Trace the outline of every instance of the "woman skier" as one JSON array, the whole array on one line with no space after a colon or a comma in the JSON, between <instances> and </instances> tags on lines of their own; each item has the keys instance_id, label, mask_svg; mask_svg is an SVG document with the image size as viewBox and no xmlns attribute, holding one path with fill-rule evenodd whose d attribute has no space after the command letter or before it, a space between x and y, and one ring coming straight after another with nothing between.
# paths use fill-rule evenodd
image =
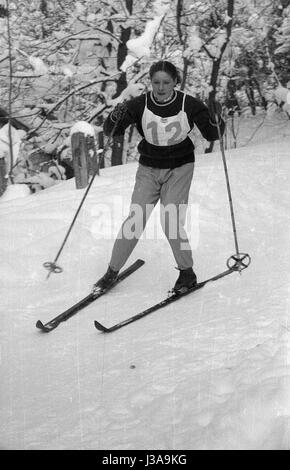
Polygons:
<instances>
[{"instance_id":1,"label":"woman skier","mask_svg":"<svg viewBox=\"0 0 290 470\"><path fill-rule=\"evenodd\" d=\"M94 286L94 291L108 288L115 282L119 271L126 262L136 245L145 227L147 221L155 205L160 199L161 217L161 225L170 245L180 274L173 288L174 292L183 292L197 283L197 278L193 268L193 260L192 253L184 227L186 209L189 191L193 175L195 157L193 142L188 136L195 124L205 139L211 141L218 140L216 121L218 117L221 132L224 133L224 121L220 118L221 106L216 102L210 103L209 108L199 99L175 89L180 77L175 66L167 61L158 61L151 66L149 73L152 87L151 91L117 105L104 122L104 134L109 135L113 130L113 135L122 135L130 124L135 124L142 138L138 145L139 163L128 217L123 223L114 244L107 272ZM132 234L132 226L136 228Z\"/></svg>"}]
</instances>

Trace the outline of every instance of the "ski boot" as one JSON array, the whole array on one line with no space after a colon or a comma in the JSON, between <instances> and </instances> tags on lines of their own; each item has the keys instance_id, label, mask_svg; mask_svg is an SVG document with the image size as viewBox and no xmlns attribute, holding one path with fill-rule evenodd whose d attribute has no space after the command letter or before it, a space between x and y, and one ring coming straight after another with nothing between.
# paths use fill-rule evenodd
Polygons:
<instances>
[{"instance_id":1,"label":"ski boot","mask_svg":"<svg viewBox=\"0 0 290 470\"><path fill-rule=\"evenodd\" d=\"M118 276L118 271L111 270L110 265L107 271L103 277L101 278L94 284L92 293L94 294L100 291L105 290L106 290L112 286L115 282Z\"/></svg>"},{"instance_id":2,"label":"ski boot","mask_svg":"<svg viewBox=\"0 0 290 470\"><path fill-rule=\"evenodd\" d=\"M192 287L194 287L197 283L197 278L192 268L186 268L188 269L181 270L178 278L172 291L175 293L183 293L185 292Z\"/></svg>"}]
</instances>

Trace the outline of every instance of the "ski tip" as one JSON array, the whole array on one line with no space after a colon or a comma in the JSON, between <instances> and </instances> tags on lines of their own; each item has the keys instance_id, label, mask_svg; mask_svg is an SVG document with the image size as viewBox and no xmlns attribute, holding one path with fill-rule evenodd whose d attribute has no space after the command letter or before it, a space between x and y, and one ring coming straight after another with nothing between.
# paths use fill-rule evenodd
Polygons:
<instances>
[{"instance_id":1,"label":"ski tip","mask_svg":"<svg viewBox=\"0 0 290 470\"><path fill-rule=\"evenodd\" d=\"M36 323L36 327L39 329L44 330L45 329L43 324L39 319Z\"/></svg>"},{"instance_id":2,"label":"ski tip","mask_svg":"<svg viewBox=\"0 0 290 470\"><path fill-rule=\"evenodd\" d=\"M107 328L97 321L94 321L95 328L102 332L109 332L109 329Z\"/></svg>"},{"instance_id":3,"label":"ski tip","mask_svg":"<svg viewBox=\"0 0 290 470\"><path fill-rule=\"evenodd\" d=\"M41 330L41 331L46 333L50 332L50 331L55 328L50 328L45 325L39 320L36 322L36 327Z\"/></svg>"},{"instance_id":4,"label":"ski tip","mask_svg":"<svg viewBox=\"0 0 290 470\"><path fill-rule=\"evenodd\" d=\"M135 262L140 266L141 266L145 264L145 261L141 259L139 259Z\"/></svg>"}]
</instances>

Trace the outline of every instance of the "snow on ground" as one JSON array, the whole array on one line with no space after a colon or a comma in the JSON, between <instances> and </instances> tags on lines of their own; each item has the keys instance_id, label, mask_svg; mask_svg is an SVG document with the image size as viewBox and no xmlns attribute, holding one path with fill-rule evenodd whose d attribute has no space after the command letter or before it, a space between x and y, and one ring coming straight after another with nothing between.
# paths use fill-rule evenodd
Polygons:
<instances>
[{"instance_id":1,"label":"snow on ground","mask_svg":"<svg viewBox=\"0 0 290 470\"><path fill-rule=\"evenodd\" d=\"M1 367L0 404L0 448L5 449L76 449L128 450L147 449L171 450L192 449L290 449L289 289L290 225L289 174L289 140L227 151L240 248L252 256L252 265L240 274L234 273L171 305L110 335L105 335L94 329L93 320L97 319L109 326L161 300L174 283L177 273L170 249L159 228L157 207L130 261L140 257L146 261L145 265L111 292L47 335L34 328L37 320L48 321L88 293L92 285L106 269L115 235L128 208L137 163L105 169L95 181L59 261L64 270L62 274L54 274L47 280L43 263L54 259L85 190L75 190L74 180L63 182L40 193L12 200L0 200L0 272L1 290L0 363ZM190 232L198 278L203 279L224 270L227 258L235 252L225 182L220 152L198 156L190 197L187 228Z\"/></svg>"}]
</instances>

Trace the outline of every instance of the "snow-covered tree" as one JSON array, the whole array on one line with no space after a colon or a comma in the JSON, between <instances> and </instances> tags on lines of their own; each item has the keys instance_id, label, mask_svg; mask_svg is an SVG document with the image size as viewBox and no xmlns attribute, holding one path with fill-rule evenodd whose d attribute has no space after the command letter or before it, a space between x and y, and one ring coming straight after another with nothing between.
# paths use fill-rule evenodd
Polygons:
<instances>
[{"instance_id":1,"label":"snow-covered tree","mask_svg":"<svg viewBox=\"0 0 290 470\"><path fill-rule=\"evenodd\" d=\"M132 92L132 85L139 87L140 93L148 83L147 71L154 60L167 59L173 61L182 73L182 88L204 99L215 96L229 106L237 104L241 107L250 105L254 113L256 105L267 106L267 89L276 87L278 83L285 87L289 78L289 1L275 0L266 3L253 0L137 0L80 0L73 2L69 0L33 0L9 1L10 39L7 33L7 0L0 0L0 71L0 91L1 107L28 127L27 144L23 148L29 158L39 151L63 161L70 156L68 138L71 127L77 121L86 121L92 124L100 137L104 118L116 103ZM117 141L113 151L113 163L122 163L120 146ZM129 140L133 134L129 129Z\"/></svg>"}]
</instances>

